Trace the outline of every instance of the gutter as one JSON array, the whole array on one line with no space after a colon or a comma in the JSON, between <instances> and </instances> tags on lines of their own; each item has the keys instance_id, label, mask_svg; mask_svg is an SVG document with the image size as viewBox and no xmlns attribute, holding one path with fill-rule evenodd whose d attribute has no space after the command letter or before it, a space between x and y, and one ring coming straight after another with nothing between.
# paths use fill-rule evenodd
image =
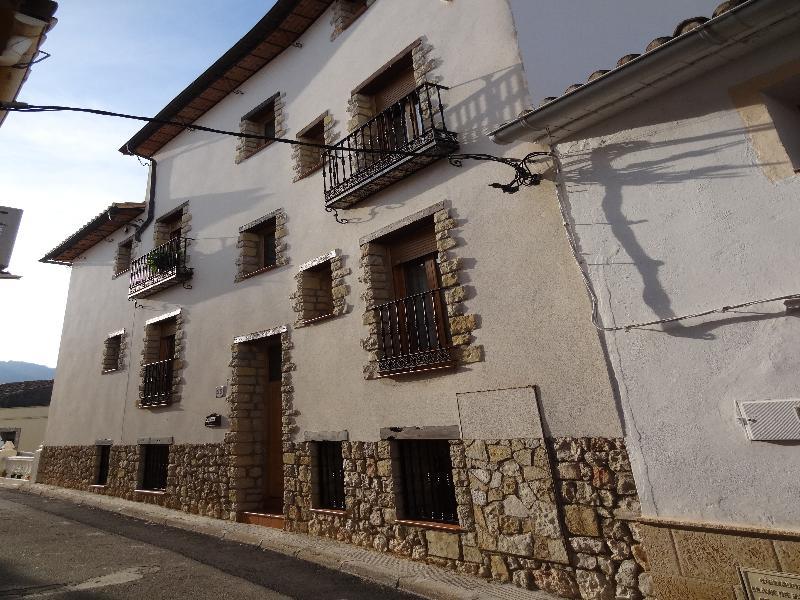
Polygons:
<instances>
[{"instance_id":1,"label":"gutter","mask_svg":"<svg viewBox=\"0 0 800 600\"><path fill-rule=\"evenodd\" d=\"M772 37L783 35L800 26L800 3L783 0L750 0L708 21L704 24L611 71L591 82L503 125L488 134L496 144L508 144L524 138L538 141L547 136L551 142L557 142L589 126L606 119L632 105L676 85L681 74L687 79L698 76L711 59L726 62L751 50L755 46L742 43L748 38L773 27Z\"/></svg>"}]
</instances>

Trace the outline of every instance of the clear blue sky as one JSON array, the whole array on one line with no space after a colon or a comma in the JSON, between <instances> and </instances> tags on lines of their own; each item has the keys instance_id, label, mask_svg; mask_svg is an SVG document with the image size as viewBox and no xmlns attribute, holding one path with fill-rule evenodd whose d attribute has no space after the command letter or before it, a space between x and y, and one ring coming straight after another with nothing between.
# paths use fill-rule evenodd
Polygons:
<instances>
[{"instance_id":1,"label":"clear blue sky","mask_svg":"<svg viewBox=\"0 0 800 600\"><path fill-rule=\"evenodd\" d=\"M147 174L134 157L124 157L116 151L142 123L65 113L9 115L0 129L0 204L22 208L25 212L9 271L24 276L20 281L0 281L0 360L21 360L55 366L67 293L69 268L39 264L38 259L111 203L143 200ZM29 103L86 106L152 116L243 35L271 8L273 0L205 0L199 3L186 0L64 0L57 11L58 25L51 31L43 47L53 57L34 67L18 99Z\"/></svg>"}]
</instances>

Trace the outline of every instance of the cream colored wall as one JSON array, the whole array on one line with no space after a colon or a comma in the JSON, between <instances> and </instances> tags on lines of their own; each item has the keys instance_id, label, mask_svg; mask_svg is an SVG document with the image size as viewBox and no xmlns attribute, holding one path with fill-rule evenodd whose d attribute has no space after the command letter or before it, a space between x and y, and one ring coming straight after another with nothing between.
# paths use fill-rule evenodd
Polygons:
<instances>
[{"instance_id":1,"label":"cream colored wall","mask_svg":"<svg viewBox=\"0 0 800 600\"><path fill-rule=\"evenodd\" d=\"M322 173L292 184L291 148L275 143L239 165L234 164L236 139L190 131L177 137L159 153L156 217L187 201L192 218L192 290L174 287L134 306L125 300L125 282L109 280L113 244L99 244L74 266L53 407L63 418L51 419L47 444L90 443L100 436L131 443L144 436L174 436L176 441L220 442L226 429L204 429L203 417L212 412L226 413L226 402L213 394L230 376L231 343L235 336L295 322L289 296L295 288L298 265L338 248L350 270L347 315L292 331L296 419L302 431L350 430L351 439L377 440L381 426L458 424L457 392L538 385L541 389L546 430L553 435L621 435L619 419L598 337L591 325L575 316L588 314L588 304L564 238L552 187L548 185L507 196L487 184L512 178L510 168L467 161L461 170L442 161L342 213L351 223L340 226L324 211ZM418 37L425 36L439 65L435 73L449 88L447 118L466 152L498 152L483 132L518 113L527 98L510 15L505 0L460 0L456 2L378 1L337 40L330 42L329 14L324 15L300 38L303 48L290 48L241 87L242 95L232 95L202 117L201 125L236 130L241 116L278 91L285 92L288 135L293 136L325 110L333 112L339 133L345 134L350 91ZM364 336L359 238L443 200L448 202L458 223L456 255L464 259L463 279L469 292L465 310L480 317L475 343L485 348L485 361L452 371L365 382L362 371L368 357L359 342ZM135 409L139 368L111 376L99 375L99 354L104 333L125 327L132 331L132 356L138 361L145 319L181 307L186 329L183 401L159 411ZM277 208L286 209L290 265L234 284L238 227ZM510 156L523 156L532 146L522 144L505 149ZM144 233L144 251L152 247L152 226ZM487 425L504 416L487 415ZM80 403L76 416L66 417Z\"/></svg>"},{"instance_id":2,"label":"cream colored wall","mask_svg":"<svg viewBox=\"0 0 800 600\"><path fill-rule=\"evenodd\" d=\"M800 56L797 40L786 38L680 87L585 133L582 140L560 145L572 219L597 293L604 325L618 326L689 314L754 300L800 293L800 276L794 266L800 259L798 198L800 187L798 176L775 178L775 165L788 162L776 136L767 154L753 144L766 142L759 134L774 129L752 124L753 110L740 112L739 91L771 72L791 73ZM628 445L645 516L798 530L800 474L797 443L750 442L737 418L736 402L799 397L800 377L797 362L800 321L779 302L771 302L659 327L609 333L608 342L629 425Z\"/></svg>"},{"instance_id":3,"label":"cream colored wall","mask_svg":"<svg viewBox=\"0 0 800 600\"><path fill-rule=\"evenodd\" d=\"M29 452L35 451L41 445L44 438L48 415L48 407L0 408L0 428L20 429L17 450Z\"/></svg>"}]
</instances>

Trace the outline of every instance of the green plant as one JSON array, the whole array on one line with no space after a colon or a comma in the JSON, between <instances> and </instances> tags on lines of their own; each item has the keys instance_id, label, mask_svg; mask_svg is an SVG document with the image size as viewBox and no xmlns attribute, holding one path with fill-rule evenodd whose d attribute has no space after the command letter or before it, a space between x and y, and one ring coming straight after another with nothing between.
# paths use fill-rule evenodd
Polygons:
<instances>
[{"instance_id":1,"label":"green plant","mask_svg":"<svg viewBox=\"0 0 800 600\"><path fill-rule=\"evenodd\" d=\"M154 250L148 254L146 262L150 271L156 273L167 270L172 266L172 252L167 248L161 247Z\"/></svg>"}]
</instances>

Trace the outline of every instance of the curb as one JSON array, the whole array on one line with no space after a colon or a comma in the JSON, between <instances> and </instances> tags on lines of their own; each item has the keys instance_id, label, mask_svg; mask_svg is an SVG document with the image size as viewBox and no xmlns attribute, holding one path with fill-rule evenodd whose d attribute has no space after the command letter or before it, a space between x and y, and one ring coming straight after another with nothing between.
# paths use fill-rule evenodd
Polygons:
<instances>
[{"instance_id":1,"label":"curb","mask_svg":"<svg viewBox=\"0 0 800 600\"><path fill-rule=\"evenodd\" d=\"M104 495L35 483L0 479L0 489L12 490L120 514L132 518L256 547L289 556L348 574L374 583L434 600L561 600L549 593L527 590L508 584L500 584L387 554L324 538L286 532L280 530L193 515L149 504L145 504Z\"/></svg>"}]
</instances>

